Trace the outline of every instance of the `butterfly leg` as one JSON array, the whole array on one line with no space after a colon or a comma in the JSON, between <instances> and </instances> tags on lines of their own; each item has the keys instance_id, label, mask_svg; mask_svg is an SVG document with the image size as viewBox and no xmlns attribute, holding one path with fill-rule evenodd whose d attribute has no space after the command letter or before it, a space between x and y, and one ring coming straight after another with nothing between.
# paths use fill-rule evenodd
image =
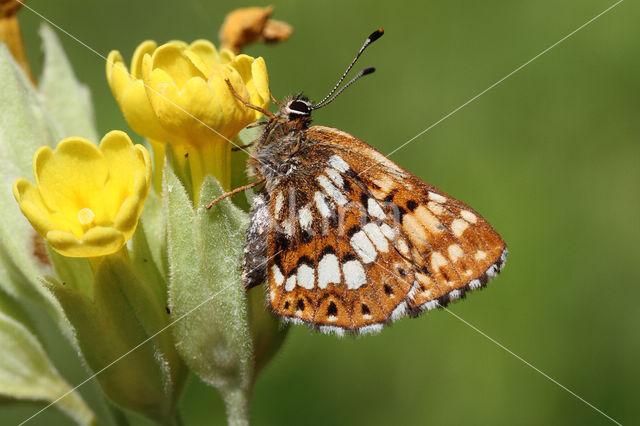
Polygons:
<instances>
[{"instance_id":1,"label":"butterfly leg","mask_svg":"<svg viewBox=\"0 0 640 426\"><path fill-rule=\"evenodd\" d=\"M234 152L244 150L253 146L253 142L243 145L232 147L231 150L232 151Z\"/></svg>"},{"instance_id":2,"label":"butterfly leg","mask_svg":"<svg viewBox=\"0 0 640 426\"><path fill-rule=\"evenodd\" d=\"M269 111L261 107L252 104L239 95L232 85L229 79L225 79L226 83L234 97L235 97L241 102L245 105L245 107L253 109L260 112L265 115L273 119L277 119L275 115Z\"/></svg>"},{"instance_id":3,"label":"butterfly leg","mask_svg":"<svg viewBox=\"0 0 640 426\"><path fill-rule=\"evenodd\" d=\"M221 195L210 202L206 207L207 210L211 209L215 204L222 200L238 193L256 186L265 182L265 177L257 181L237 188L233 190Z\"/></svg>"},{"instance_id":4,"label":"butterfly leg","mask_svg":"<svg viewBox=\"0 0 640 426\"><path fill-rule=\"evenodd\" d=\"M283 106L282 105L277 99L276 100L272 93L270 93L271 100L279 107Z\"/></svg>"}]
</instances>

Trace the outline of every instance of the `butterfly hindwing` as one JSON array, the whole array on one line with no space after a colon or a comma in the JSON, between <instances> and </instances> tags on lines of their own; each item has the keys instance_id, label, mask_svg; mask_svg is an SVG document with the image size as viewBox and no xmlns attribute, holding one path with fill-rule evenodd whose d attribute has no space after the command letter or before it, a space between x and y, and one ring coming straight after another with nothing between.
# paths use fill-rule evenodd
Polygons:
<instances>
[{"instance_id":1,"label":"butterfly hindwing","mask_svg":"<svg viewBox=\"0 0 640 426\"><path fill-rule=\"evenodd\" d=\"M326 331L339 333L377 331L383 323L406 311L406 301L413 279L410 260L398 256L393 245L396 238L393 229L395 223L386 216L363 184L354 180L338 168L328 165L320 170L315 166L321 162L307 158L308 164L300 160L299 172L284 180L270 195L270 208L274 229L269 233L267 258L271 260L267 268L268 300L273 311L288 320L312 324ZM379 210L363 208L362 200L370 200Z\"/></svg>"}]
</instances>

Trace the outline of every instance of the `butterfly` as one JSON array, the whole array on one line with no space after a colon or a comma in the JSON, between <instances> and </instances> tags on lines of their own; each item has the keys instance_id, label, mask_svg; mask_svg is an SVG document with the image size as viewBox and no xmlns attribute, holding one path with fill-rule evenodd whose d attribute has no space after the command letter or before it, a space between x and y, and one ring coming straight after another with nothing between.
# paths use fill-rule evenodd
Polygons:
<instances>
[{"instance_id":1,"label":"butterfly","mask_svg":"<svg viewBox=\"0 0 640 426\"><path fill-rule=\"evenodd\" d=\"M278 114L262 111L270 117L254 144L248 163L249 175L258 180L248 186L262 185L252 203L244 253L242 280L246 291L265 282L267 304L273 313L285 321L306 324L323 332L340 335L376 333L385 325L406 315L416 315L464 297L467 291L481 288L501 270L506 260L507 248L501 237L482 216L466 205L416 177L364 142L340 130L322 126L310 126L312 111L326 105L359 78L374 71L367 67L331 97L366 47L383 34L380 28L370 36L329 95L315 106L300 93L281 103Z\"/></svg>"}]
</instances>

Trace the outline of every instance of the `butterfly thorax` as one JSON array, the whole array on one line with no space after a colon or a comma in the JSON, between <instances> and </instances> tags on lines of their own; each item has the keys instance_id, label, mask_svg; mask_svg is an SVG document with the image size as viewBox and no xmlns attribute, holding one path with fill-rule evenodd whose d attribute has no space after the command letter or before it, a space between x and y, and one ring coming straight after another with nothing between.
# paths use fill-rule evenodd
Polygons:
<instances>
[{"instance_id":1,"label":"butterfly thorax","mask_svg":"<svg viewBox=\"0 0 640 426\"><path fill-rule=\"evenodd\" d=\"M298 165L297 157L306 144L305 131L311 122L310 111L307 107L311 104L301 95L297 95L284 102L276 116L268 121L263 131L254 143L252 154L248 162L248 172L249 176L266 179L267 191L280 183L281 179L288 176L295 171Z\"/></svg>"}]
</instances>

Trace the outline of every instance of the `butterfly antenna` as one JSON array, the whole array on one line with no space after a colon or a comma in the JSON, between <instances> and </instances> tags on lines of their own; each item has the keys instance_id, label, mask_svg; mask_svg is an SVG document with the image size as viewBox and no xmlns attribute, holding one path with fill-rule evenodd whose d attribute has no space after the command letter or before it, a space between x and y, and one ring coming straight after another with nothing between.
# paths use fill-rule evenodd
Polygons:
<instances>
[{"instance_id":1,"label":"butterfly antenna","mask_svg":"<svg viewBox=\"0 0 640 426\"><path fill-rule=\"evenodd\" d=\"M345 85L333 96L329 99L319 106L314 106L313 109L318 109L326 106L332 102L346 89L354 83L359 79L364 76L375 72L375 67L367 67L361 71Z\"/></svg>"},{"instance_id":2,"label":"butterfly antenna","mask_svg":"<svg viewBox=\"0 0 640 426\"><path fill-rule=\"evenodd\" d=\"M322 100L312 107L312 109L318 109L325 105L322 105L330 102L329 99L333 100L335 96L331 97L336 91L344 80L349 72L358 60L367 47L372 43L378 39L384 34L384 30L380 27L375 31L368 37L351 63L331 91ZM367 72L363 73L364 71L369 69L368 67L364 70L360 72L358 76L350 81L338 94L356 80L364 75L371 73L372 71Z\"/></svg>"}]
</instances>

